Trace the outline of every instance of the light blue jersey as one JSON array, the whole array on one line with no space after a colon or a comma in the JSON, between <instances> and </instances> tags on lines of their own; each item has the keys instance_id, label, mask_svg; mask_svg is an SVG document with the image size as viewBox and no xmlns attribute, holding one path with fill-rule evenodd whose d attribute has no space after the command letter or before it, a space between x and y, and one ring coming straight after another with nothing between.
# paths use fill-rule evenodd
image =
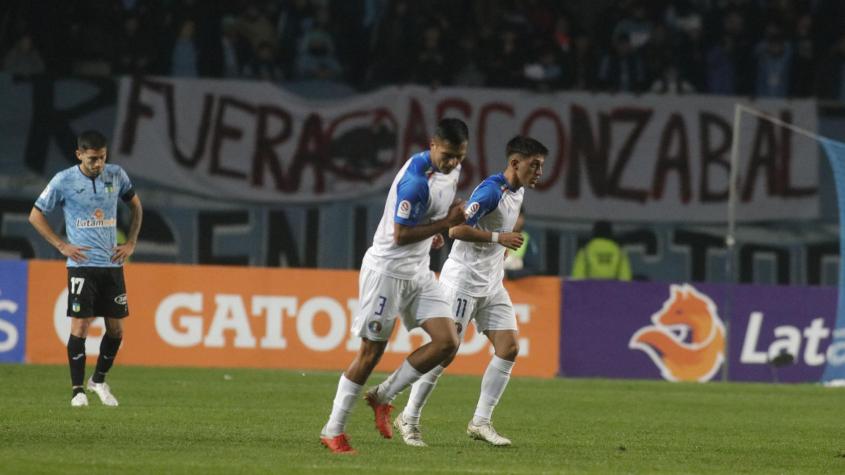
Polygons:
<instances>
[{"instance_id":1,"label":"light blue jersey","mask_svg":"<svg viewBox=\"0 0 845 475\"><path fill-rule=\"evenodd\" d=\"M96 177L92 178L84 175L79 166L74 166L57 173L35 202L35 207L46 214L58 206L63 208L67 238L71 244L79 246L90 246L90 250L84 251L88 259L80 263L75 262L68 257L67 267L120 267L122 264L110 262L116 243L117 203L119 198L125 201L131 200L134 195L134 189L125 171L118 165L106 164L103 171Z\"/></svg>"}]
</instances>

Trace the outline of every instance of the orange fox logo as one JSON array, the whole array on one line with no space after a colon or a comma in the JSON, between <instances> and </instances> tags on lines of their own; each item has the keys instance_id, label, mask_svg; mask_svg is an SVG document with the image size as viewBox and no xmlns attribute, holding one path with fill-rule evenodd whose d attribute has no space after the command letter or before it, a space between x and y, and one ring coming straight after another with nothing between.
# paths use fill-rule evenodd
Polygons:
<instances>
[{"instance_id":1,"label":"orange fox logo","mask_svg":"<svg viewBox=\"0 0 845 475\"><path fill-rule=\"evenodd\" d=\"M629 348L644 351L660 369L663 378L670 381L693 381L704 382L710 380L720 367L724 359L725 337L724 325L718 316L715 304L708 296L699 292L689 284L670 286L671 295L660 310L652 315L651 319L654 325L643 327L633 334L629 343Z\"/></svg>"}]
</instances>

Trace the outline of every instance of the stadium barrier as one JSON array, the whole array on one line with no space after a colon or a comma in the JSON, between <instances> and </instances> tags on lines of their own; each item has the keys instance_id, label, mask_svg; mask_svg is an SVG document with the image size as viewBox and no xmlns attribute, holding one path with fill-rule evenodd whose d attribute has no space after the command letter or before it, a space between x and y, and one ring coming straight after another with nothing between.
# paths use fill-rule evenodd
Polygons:
<instances>
[{"instance_id":1,"label":"stadium barrier","mask_svg":"<svg viewBox=\"0 0 845 475\"><path fill-rule=\"evenodd\" d=\"M707 284L682 284L633 282L565 281L564 290L560 364L561 375L577 377L640 378L703 382L722 378L722 361L728 360L727 379L733 381L758 381L811 382L820 380L827 360L842 359L845 350L840 343L831 343L836 316L837 289L833 287Z\"/></svg>"},{"instance_id":2,"label":"stadium barrier","mask_svg":"<svg viewBox=\"0 0 845 475\"><path fill-rule=\"evenodd\" d=\"M119 355L120 364L135 365L273 368L339 370L345 368L357 351L359 338L351 336L349 329L357 303L358 275L357 271L201 266L132 263L125 268L130 316L125 323L125 339ZM520 359L514 370L515 375L554 377L558 371L560 296L560 279L555 277L531 277L507 283L520 323ZM66 273L63 261L28 261L29 283L25 334L27 363L66 363L65 345L70 330L66 310ZM485 336L468 328L459 356L450 368L452 374L482 374L488 364L492 350ZM418 329L409 333L398 323L378 370L393 370L411 350L423 342L424 334ZM98 320L86 341L88 355L97 354L103 330L102 322Z\"/></svg>"}]
</instances>

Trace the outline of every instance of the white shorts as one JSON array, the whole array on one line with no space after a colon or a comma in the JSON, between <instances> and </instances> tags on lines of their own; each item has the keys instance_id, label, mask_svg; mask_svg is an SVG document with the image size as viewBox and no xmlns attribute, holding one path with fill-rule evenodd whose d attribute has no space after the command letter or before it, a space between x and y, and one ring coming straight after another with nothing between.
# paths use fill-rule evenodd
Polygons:
<instances>
[{"instance_id":1,"label":"white shorts","mask_svg":"<svg viewBox=\"0 0 845 475\"><path fill-rule=\"evenodd\" d=\"M412 280L399 279L386 275L363 265L359 274L359 310L352 324L352 333L372 341L387 341L393 330L397 315L401 316L404 326L409 330L417 327L430 318L451 318L450 306L443 293L443 289L436 280L433 272L427 271Z\"/></svg>"},{"instance_id":2,"label":"white shorts","mask_svg":"<svg viewBox=\"0 0 845 475\"><path fill-rule=\"evenodd\" d=\"M451 314L455 321L459 335L462 338L470 320L474 320L478 332L483 332L489 330L509 330L518 331L516 316L511 299L505 288L501 286L489 296L481 297L472 296L446 284L441 283L444 293L451 303L452 309Z\"/></svg>"}]
</instances>

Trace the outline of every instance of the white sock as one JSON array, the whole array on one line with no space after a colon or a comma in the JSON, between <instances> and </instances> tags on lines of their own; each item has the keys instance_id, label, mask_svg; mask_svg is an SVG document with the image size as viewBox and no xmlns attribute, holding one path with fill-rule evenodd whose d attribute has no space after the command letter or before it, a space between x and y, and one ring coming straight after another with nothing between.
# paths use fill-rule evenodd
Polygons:
<instances>
[{"instance_id":1,"label":"white sock","mask_svg":"<svg viewBox=\"0 0 845 475\"><path fill-rule=\"evenodd\" d=\"M399 393L422 377L422 373L416 370L406 359L399 368L395 371L383 382L377 387L377 395L380 403L390 403Z\"/></svg>"},{"instance_id":2,"label":"white sock","mask_svg":"<svg viewBox=\"0 0 845 475\"><path fill-rule=\"evenodd\" d=\"M481 385L481 391L478 403L472 420L473 424L478 425L489 423L492 416L493 411L505 389L508 383L514 362L502 359L494 354L484 374Z\"/></svg>"},{"instance_id":3,"label":"white sock","mask_svg":"<svg viewBox=\"0 0 845 475\"><path fill-rule=\"evenodd\" d=\"M359 399L363 386L355 383L348 379L342 374L339 381L336 395L334 400L331 414L329 420L323 429L322 435L330 437L335 437L340 434L345 432L346 421L355 403Z\"/></svg>"},{"instance_id":4,"label":"white sock","mask_svg":"<svg viewBox=\"0 0 845 475\"><path fill-rule=\"evenodd\" d=\"M403 411L403 417L405 421L410 424L418 424L422 410L435 386L439 378L445 369L443 366L438 365L415 382L412 386L408 401Z\"/></svg>"}]
</instances>

